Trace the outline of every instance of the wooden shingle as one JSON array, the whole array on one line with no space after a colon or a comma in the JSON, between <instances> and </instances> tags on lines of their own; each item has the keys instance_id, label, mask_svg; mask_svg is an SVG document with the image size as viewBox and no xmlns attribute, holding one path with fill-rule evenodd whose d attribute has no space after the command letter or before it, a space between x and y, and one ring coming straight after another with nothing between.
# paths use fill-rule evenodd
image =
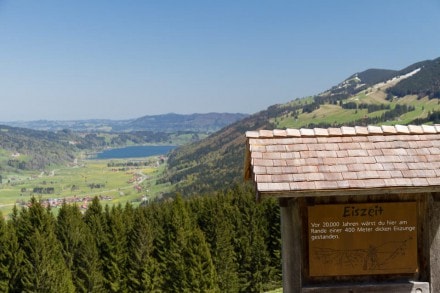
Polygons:
<instances>
[{"instance_id":1,"label":"wooden shingle","mask_svg":"<svg viewBox=\"0 0 440 293\"><path fill-rule=\"evenodd\" d=\"M246 178L255 180L257 191L260 196L294 196L352 194L373 194L381 190L390 193L410 193L413 189L419 191L440 191L440 127L428 125L381 126L302 129L268 130L250 131L246 133L247 141Z\"/></svg>"}]
</instances>

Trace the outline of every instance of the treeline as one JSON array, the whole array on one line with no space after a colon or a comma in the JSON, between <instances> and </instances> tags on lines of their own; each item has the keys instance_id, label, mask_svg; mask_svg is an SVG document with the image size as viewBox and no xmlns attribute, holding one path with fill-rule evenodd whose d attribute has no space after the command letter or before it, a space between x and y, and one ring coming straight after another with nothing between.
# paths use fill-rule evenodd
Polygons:
<instances>
[{"instance_id":1,"label":"treeline","mask_svg":"<svg viewBox=\"0 0 440 293\"><path fill-rule=\"evenodd\" d=\"M107 167L111 168L114 167L139 167L150 166L152 163L152 161L134 161L122 162L116 161L118 162L113 161L108 163L107 162Z\"/></svg>"},{"instance_id":2,"label":"treeline","mask_svg":"<svg viewBox=\"0 0 440 293\"><path fill-rule=\"evenodd\" d=\"M33 189L33 193L40 194L54 194L55 192L55 191L54 187L34 187Z\"/></svg>"},{"instance_id":3,"label":"treeline","mask_svg":"<svg viewBox=\"0 0 440 293\"><path fill-rule=\"evenodd\" d=\"M135 131L137 132L121 133L87 133L82 136L76 137L76 146L80 149L94 149L115 146L125 146L129 144L161 143L169 142L174 138L172 133L157 132L149 131Z\"/></svg>"},{"instance_id":4,"label":"treeline","mask_svg":"<svg viewBox=\"0 0 440 293\"><path fill-rule=\"evenodd\" d=\"M360 104L353 102L348 102L346 103L340 103L342 108L345 109L367 109L368 114L369 113L372 113L377 111L386 110L390 110L391 108L389 104L388 105L382 104L374 104L360 103Z\"/></svg>"},{"instance_id":5,"label":"treeline","mask_svg":"<svg viewBox=\"0 0 440 293\"><path fill-rule=\"evenodd\" d=\"M360 125L358 126L375 125L380 124L380 123L392 120L404 114L415 110L415 107L411 105L402 104L397 104L393 109L386 111L380 115L375 117L366 117L362 119L353 121L354 122L348 123L346 124L349 126L353 126Z\"/></svg>"},{"instance_id":6,"label":"treeline","mask_svg":"<svg viewBox=\"0 0 440 293\"><path fill-rule=\"evenodd\" d=\"M430 122L434 124L439 124L440 122L440 111L433 111L429 112L427 117L425 118L418 118L415 120L414 121L415 124L422 124Z\"/></svg>"},{"instance_id":7,"label":"treeline","mask_svg":"<svg viewBox=\"0 0 440 293\"><path fill-rule=\"evenodd\" d=\"M103 207L96 197L83 215L76 205L63 205L55 218L49 208L44 208L34 197L29 208L14 209L9 221L0 218L0 292L259 292L281 286L279 206L272 199L256 204L252 189L244 186L237 186L224 193L205 197L195 197L184 200L179 196L172 200L135 208L129 204L125 206Z\"/></svg>"},{"instance_id":8,"label":"treeline","mask_svg":"<svg viewBox=\"0 0 440 293\"><path fill-rule=\"evenodd\" d=\"M22 170L26 169L26 162L22 160L10 159L9 159L7 163L7 165L13 168Z\"/></svg>"}]
</instances>

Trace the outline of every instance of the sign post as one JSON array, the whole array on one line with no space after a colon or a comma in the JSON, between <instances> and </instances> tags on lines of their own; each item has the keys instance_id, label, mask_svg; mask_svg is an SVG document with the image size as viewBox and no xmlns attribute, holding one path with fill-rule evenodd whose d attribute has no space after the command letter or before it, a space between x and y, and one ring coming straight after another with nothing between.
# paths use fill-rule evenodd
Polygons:
<instances>
[{"instance_id":1,"label":"sign post","mask_svg":"<svg viewBox=\"0 0 440 293\"><path fill-rule=\"evenodd\" d=\"M320 293L347 292L398 292L413 293L440 292L440 125L380 126L370 126L261 130L246 132L245 179L252 179L255 184L257 201L266 198L279 198L282 230L283 292Z\"/></svg>"}]
</instances>

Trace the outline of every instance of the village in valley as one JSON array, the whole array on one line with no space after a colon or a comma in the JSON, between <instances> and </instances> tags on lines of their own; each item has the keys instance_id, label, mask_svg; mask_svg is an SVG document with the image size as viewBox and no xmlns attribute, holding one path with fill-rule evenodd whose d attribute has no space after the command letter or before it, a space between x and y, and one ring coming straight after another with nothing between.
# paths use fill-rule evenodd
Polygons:
<instances>
[{"instance_id":1,"label":"village in valley","mask_svg":"<svg viewBox=\"0 0 440 293\"><path fill-rule=\"evenodd\" d=\"M76 159L70 164L45 171L34 172L30 171L8 176L3 175L0 186L0 209L7 217L13 206L22 207L29 207L32 197L36 197L44 207L49 207L55 211L63 204L77 204L84 212L92 201L96 197L105 204L124 204L128 202L138 205L149 201L161 195L166 190L166 186L156 186L156 180L165 166L166 155L145 158L93 160L80 160ZM20 153L14 152L9 156L15 160L20 157Z\"/></svg>"}]
</instances>

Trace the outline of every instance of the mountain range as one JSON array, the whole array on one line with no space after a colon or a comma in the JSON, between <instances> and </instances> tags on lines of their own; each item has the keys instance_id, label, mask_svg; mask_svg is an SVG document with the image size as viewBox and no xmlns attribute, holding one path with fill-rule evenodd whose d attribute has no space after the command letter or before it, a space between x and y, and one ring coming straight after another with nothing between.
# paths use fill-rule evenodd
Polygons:
<instances>
[{"instance_id":1,"label":"mountain range","mask_svg":"<svg viewBox=\"0 0 440 293\"><path fill-rule=\"evenodd\" d=\"M214 132L234 122L242 119L248 116L247 114L237 113L211 113L197 114L199 113L185 115L181 114L170 113L161 115L149 115L133 119L122 120L100 119L78 120L70 120L66 121L60 120L13 121L5 122L0 122L0 124L16 127L50 131L59 131L64 129L68 129L72 131L91 132L129 132L138 131L171 132L186 131L210 133Z\"/></svg>"},{"instance_id":2,"label":"mountain range","mask_svg":"<svg viewBox=\"0 0 440 293\"><path fill-rule=\"evenodd\" d=\"M440 123L440 58L415 63L401 70L369 69L352 75L337 85L326 91L311 97L299 98L285 104L275 105L236 122L200 141L176 149L169 158L167 175L164 181L169 181L176 186L176 191L182 194L188 195L196 193L203 194L243 181L243 167L245 147L245 132L249 130L284 128L321 127L334 127L360 125Z\"/></svg>"}]
</instances>

